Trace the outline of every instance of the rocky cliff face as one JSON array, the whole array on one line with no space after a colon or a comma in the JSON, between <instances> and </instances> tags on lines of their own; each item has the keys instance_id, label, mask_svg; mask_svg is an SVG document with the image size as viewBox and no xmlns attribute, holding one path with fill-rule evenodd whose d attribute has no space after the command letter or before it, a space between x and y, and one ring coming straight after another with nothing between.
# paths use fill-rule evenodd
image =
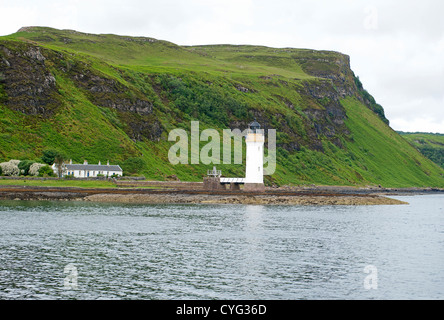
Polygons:
<instances>
[{"instance_id":1,"label":"rocky cliff face","mask_svg":"<svg viewBox=\"0 0 444 320\"><path fill-rule=\"evenodd\" d=\"M56 75L65 81L71 81L87 98L94 105L115 110L124 124L124 129L131 138L140 141L144 137L154 140L159 139L163 130L154 112L152 103L140 92L134 88L130 88L93 68L85 62L73 59L67 54L47 49L31 44L7 41L0 44L0 77L4 103L11 109L30 116L39 116L45 118L50 118L63 106L67 104L66 98L59 92L60 88L57 84ZM72 104L70 107L75 108Z\"/></svg>"},{"instance_id":2,"label":"rocky cliff face","mask_svg":"<svg viewBox=\"0 0 444 320\"><path fill-rule=\"evenodd\" d=\"M90 62L75 58L73 54L47 49L35 44L37 42L57 43L69 47L81 42L82 47L98 45L108 37L102 35L83 34L72 30L59 31L54 29L34 27L24 27L18 32L30 36L31 42L4 41L0 46L0 80L2 85L3 99L8 107L28 115L52 116L67 98L59 94L56 79L58 77L71 81L87 98L94 105L115 110L124 124L125 131L134 140L141 141L144 137L153 140L158 140L164 130L159 118L164 117L156 111L152 96L148 97L142 88L130 78L125 83L95 69ZM346 114L339 100L348 96L354 96L379 115L387 123L383 110L365 90L350 68L350 57L337 52L306 50L296 50L286 57L265 56L266 64L281 64L287 59L299 65L305 73L316 78L316 80L304 80L294 83L282 78L277 82L268 81L269 86L283 86L287 91L296 90L302 101L296 102L283 95L274 95L290 109L296 112L296 116L290 116L284 112L270 114L265 110L250 110L249 114L256 117L267 128L277 128L289 137L281 142L283 147L289 151L299 150L303 144L314 150L323 151L322 140L327 139L337 146L342 147L341 137L347 136L349 131L344 122ZM234 125L246 127L250 120L246 112L242 116L234 110L214 110L215 106L209 106L214 112L208 115L214 118L214 113L220 113L230 127ZM150 84L160 100L169 103L179 100L172 92L175 88L169 87L160 88L157 82L152 80ZM140 46L147 45L160 45L156 39L148 38L117 37L119 43L113 44L124 47L134 43ZM261 94L254 84L243 82L233 82L233 87L242 94ZM184 51L172 44L166 42L160 50L165 53L172 48L180 55L184 55ZM272 80L275 75L266 75L258 77L264 80ZM244 59L257 60L256 55L243 55ZM182 94L181 101L187 103L190 97ZM209 104L213 103L197 99L196 103ZM182 115L172 112L175 118L182 118ZM116 69L123 79L122 71ZM237 51L243 48L234 46ZM219 103L226 103L223 98ZM128 82L136 84L128 86ZM209 83L202 83L203 87Z\"/></svg>"},{"instance_id":3,"label":"rocky cliff face","mask_svg":"<svg viewBox=\"0 0 444 320\"><path fill-rule=\"evenodd\" d=\"M385 115L382 107L376 103L375 99L363 88L362 84L351 69L350 64L350 57L344 54L335 52L317 51L310 51L311 55L299 56L295 56L295 59L299 62L306 73L319 78L330 79L333 86L332 90L329 90L338 98L344 98L350 96L355 97L378 115L385 123L389 123ZM317 97L322 99L324 96L328 96L323 89L322 93L315 94ZM313 89L308 93L313 94Z\"/></svg>"},{"instance_id":4,"label":"rocky cliff face","mask_svg":"<svg viewBox=\"0 0 444 320\"><path fill-rule=\"evenodd\" d=\"M56 95L56 81L54 77L45 65L45 58L40 48L36 46L12 43L0 44L0 69L2 90L4 94L4 103L12 109L28 115L41 115L47 117L52 115L58 107L58 99Z\"/></svg>"},{"instance_id":5,"label":"rocky cliff face","mask_svg":"<svg viewBox=\"0 0 444 320\"><path fill-rule=\"evenodd\" d=\"M75 59L70 54L49 50L33 44L7 41L0 45L0 77L6 106L27 115L38 115L44 117L50 117L66 102L64 97L60 95L55 76L71 81L87 98L94 105L115 110L124 124L125 131L133 140L140 141L144 139L158 140L164 130L155 109L153 102L135 86L129 86L91 67L91 63ZM372 104L368 97L362 95L362 87L357 86L354 75L350 68L348 56L338 53L311 51L292 57L306 73L317 78L317 80L300 81L299 85L290 84L284 80L279 80L279 85L298 92L302 98L303 108L299 112L305 134L301 135L287 115L282 113L270 114L265 111L252 110L251 114L261 122L265 128L275 128L289 136L281 143L282 147L290 151L297 151L304 145L314 150L323 151L323 140L327 139L337 146L343 148L341 137L345 137L350 133L344 122L346 114L339 100L347 96L355 96L372 109ZM246 127L251 118L240 119L228 113L230 127ZM233 87L239 92L249 94L257 94L258 90L247 84L233 83ZM170 87L157 88L157 93L160 99L170 96L173 100ZM291 110L296 106L284 96L278 96ZM264 76L263 80L272 79L272 76ZM150 84L156 88L155 80ZM209 87L207 83L202 85Z\"/></svg>"}]
</instances>

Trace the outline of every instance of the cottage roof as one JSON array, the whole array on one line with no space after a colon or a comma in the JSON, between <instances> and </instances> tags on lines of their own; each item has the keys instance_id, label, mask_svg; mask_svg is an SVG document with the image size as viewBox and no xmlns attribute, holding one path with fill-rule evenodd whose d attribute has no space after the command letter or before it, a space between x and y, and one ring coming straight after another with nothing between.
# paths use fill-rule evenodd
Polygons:
<instances>
[{"instance_id":1,"label":"cottage roof","mask_svg":"<svg viewBox=\"0 0 444 320\"><path fill-rule=\"evenodd\" d=\"M78 170L97 171L123 171L119 165L106 165L80 164L66 164L66 169L69 170Z\"/></svg>"}]
</instances>

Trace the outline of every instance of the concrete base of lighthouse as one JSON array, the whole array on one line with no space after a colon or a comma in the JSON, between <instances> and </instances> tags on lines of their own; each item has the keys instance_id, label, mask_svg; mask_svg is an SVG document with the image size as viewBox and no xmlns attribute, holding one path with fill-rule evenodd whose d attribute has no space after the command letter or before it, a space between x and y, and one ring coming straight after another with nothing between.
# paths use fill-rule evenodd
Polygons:
<instances>
[{"instance_id":1,"label":"concrete base of lighthouse","mask_svg":"<svg viewBox=\"0 0 444 320\"><path fill-rule=\"evenodd\" d=\"M264 192L265 191L265 187L264 183L245 183L244 186L243 190L246 191L260 192Z\"/></svg>"},{"instance_id":2,"label":"concrete base of lighthouse","mask_svg":"<svg viewBox=\"0 0 444 320\"><path fill-rule=\"evenodd\" d=\"M220 177L204 177L203 182L203 186L204 190L226 190L226 186L225 185L220 183Z\"/></svg>"}]
</instances>

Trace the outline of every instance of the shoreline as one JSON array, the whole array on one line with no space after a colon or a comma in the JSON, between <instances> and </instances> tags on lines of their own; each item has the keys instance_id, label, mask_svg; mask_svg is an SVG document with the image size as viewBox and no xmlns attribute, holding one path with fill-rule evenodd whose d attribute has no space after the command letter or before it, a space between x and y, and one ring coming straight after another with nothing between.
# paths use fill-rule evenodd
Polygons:
<instances>
[{"instance_id":1,"label":"shoreline","mask_svg":"<svg viewBox=\"0 0 444 320\"><path fill-rule=\"evenodd\" d=\"M396 195L436 193L444 193L444 190L424 189L411 188L407 189L359 189L351 187L320 187L283 189L269 188L264 192L258 193L253 192L224 190L214 191L209 191L194 189L152 189L130 188L86 188L74 187L0 186L0 200L46 200L77 201L132 204L247 204L270 205L392 205L407 204L406 202L387 197L391 195Z\"/></svg>"},{"instance_id":2,"label":"shoreline","mask_svg":"<svg viewBox=\"0 0 444 320\"><path fill-rule=\"evenodd\" d=\"M153 195L141 194L96 194L84 198L85 201L130 204L225 204L239 204L262 205L390 205L409 204L402 201L382 196L358 196L354 195L348 196L331 196L321 195L317 196L297 195L292 196L270 195L214 195L200 195L184 194L179 196L174 194Z\"/></svg>"}]
</instances>

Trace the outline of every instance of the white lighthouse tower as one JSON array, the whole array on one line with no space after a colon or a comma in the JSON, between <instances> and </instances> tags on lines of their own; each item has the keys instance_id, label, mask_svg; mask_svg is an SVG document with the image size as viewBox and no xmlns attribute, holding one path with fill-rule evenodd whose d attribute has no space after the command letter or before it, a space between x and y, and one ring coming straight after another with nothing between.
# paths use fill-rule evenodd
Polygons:
<instances>
[{"instance_id":1,"label":"white lighthouse tower","mask_svg":"<svg viewBox=\"0 0 444 320\"><path fill-rule=\"evenodd\" d=\"M263 179L263 167L264 145L264 137L263 130L260 129L260 125L256 120L249 125L246 137L246 172L244 190L249 191L264 191L265 189Z\"/></svg>"}]
</instances>

